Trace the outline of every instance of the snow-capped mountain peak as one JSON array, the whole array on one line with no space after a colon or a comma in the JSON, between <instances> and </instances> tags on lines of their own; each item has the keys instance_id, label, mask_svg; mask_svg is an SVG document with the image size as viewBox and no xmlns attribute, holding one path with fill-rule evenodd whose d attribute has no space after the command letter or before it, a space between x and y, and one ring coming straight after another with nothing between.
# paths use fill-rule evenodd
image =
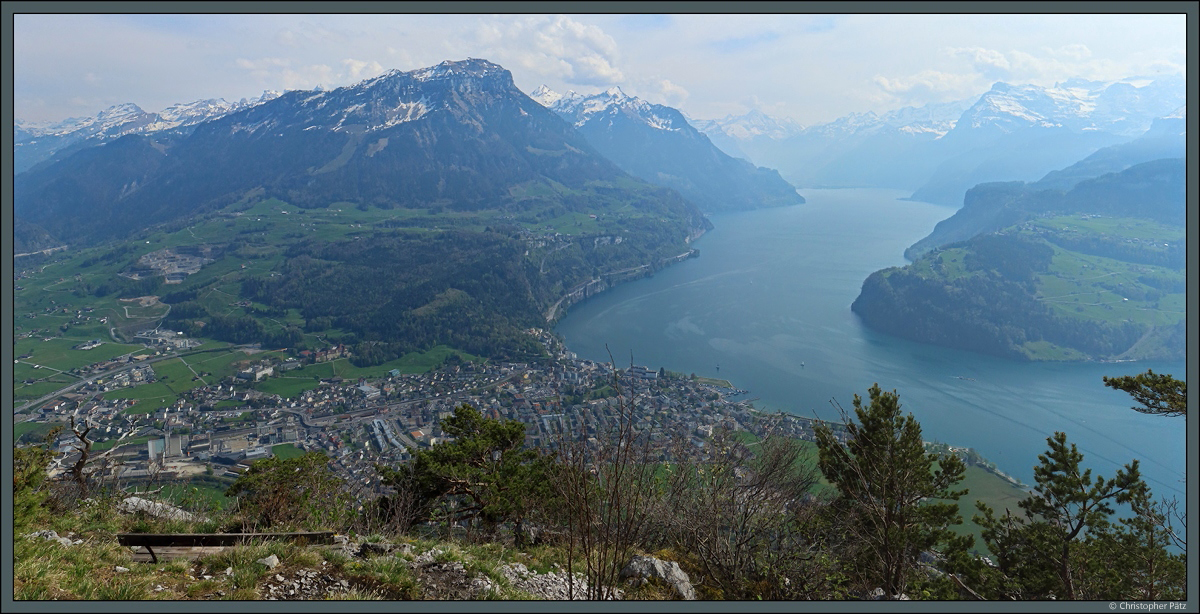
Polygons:
<instances>
[{"instance_id":1,"label":"snow-capped mountain peak","mask_svg":"<svg viewBox=\"0 0 1200 614\"><path fill-rule=\"evenodd\" d=\"M96 143L104 142L130 134L148 134L171 129L192 126L261 104L279 97L279 92L268 90L257 97L232 103L220 98L173 104L157 113L147 112L134 103L117 104L89 117L77 117L55 122L30 123L16 120L14 125L22 131L14 143L14 150L20 159L13 165L19 172L52 155L57 151L81 140Z\"/></svg>"},{"instance_id":2,"label":"snow-capped mountain peak","mask_svg":"<svg viewBox=\"0 0 1200 614\"><path fill-rule=\"evenodd\" d=\"M552 90L547 86L543 84L529 94L531 98L543 106L549 107L562 98L562 95Z\"/></svg>"},{"instance_id":3,"label":"snow-capped mountain peak","mask_svg":"<svg viewBox=\"0 0 1200 614\"><path fill-rule=\"evenodd\" d=\"M743 140L763 136L773 139L783 139L798 133L804 129L801 125L788 118L776 118L768 115L757 109L752 110L739 116L730 115L718 120L713 120L720 129L726 134L736 139Z\"/></svg>"},{"instance_id":4,"label":"snow-capped mountain peak","mask_svg":"<svg viewBox=\"0 0 1200 614\"><path fill-rule=\"evenodd\" d=\"M175 122L182 123L194 118L211 116L217 114L225 114L236 108L237 105L226 101L222 98L215 99L201 100L190 103L182 103L171 105L159 113L160 118L165 122Z\"/></svg>"},{"instance_id":5,"label":"snow-capped mountain peak","mask_svg":"<svg viewBox=\"0 0 1200 614\"><path fill-rule=\"evenodd\" d=\"M1171 78L1154 80L1131 78L1110 82L1071 79L1046 88L1034 85L1014 85L998 82L963 114L963 119L970 128L994 127L1006 132L1025 127L1064 127L1076 130L1097 130L1130 136L1144 132L1155 117L1162 117L1185 103L1183 89Z\"/></svg>"},{"instance_id":6,"label":"snow-capped mountain peak","mask_svg":"<svg viewBox=\"0 0 1200 614\"><path fill-rule=\"evenodd\" d=\"M687 121L680 112L672 108L649 103L635 96L629 96L618 87L613 87L599 93L586 95L570 91L561 96L544 87L538 88L531 97L570 121L578 128L598 118L611 117L620 114L660 130L679 130Z\"/></svg>"},{"instance_id":7,"label":"snow-capped mountain peak","mask_svg":"<svg viewBox=\"0 0 1200 614\"><path fill-rule=\"evenodd\" d=\"M420 69L407 73L416 81L422 82L450 78L457 76L488 77L500 76L508 72L502 67L486 60L475 58L468 58L461 61L446 60L434 66Z\"/></svg>"}]
</instances>

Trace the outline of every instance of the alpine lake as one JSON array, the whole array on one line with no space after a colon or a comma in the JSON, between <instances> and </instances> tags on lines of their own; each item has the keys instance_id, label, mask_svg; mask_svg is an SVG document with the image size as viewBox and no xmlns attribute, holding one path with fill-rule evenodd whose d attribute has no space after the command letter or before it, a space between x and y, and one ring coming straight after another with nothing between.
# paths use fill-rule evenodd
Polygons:
<instances>
[{"instance_id":1,"label":"alpine lake","mask_svg":"<svg viewBox=\"0 0 1200 614\"><path fill-rule=\"evenodd\" d=\"M909 193L885 189L806 189L803 205L711 216L715 229L694 242L701 256L656 272L654 276L618 286L572 307L555 329L580 358L615 363L619 367L635 364L727 380L747 393L758 409L840 421L837 404L852 415L853 394L865 397L871 384L897 391L903 407L919 420L926 440L973 448L1004 472L1031 486L1038 455L1047 451L1046 438L1061 430L1078 447L1092 473L1109 479L1126 463L1139 458L1142 474L1156 496L1185 498L1186 436L1183 419L1135 413L1130 395L1103 386L1102 376L1133 375L1150 369L1185 379L1183 362L1022 362L902 340L867 329L849 309L867 276L878 269L906 264L904 249L929 233L938 222L954 213L954 208L901 199Z\"/></svg>"}]
</instances>

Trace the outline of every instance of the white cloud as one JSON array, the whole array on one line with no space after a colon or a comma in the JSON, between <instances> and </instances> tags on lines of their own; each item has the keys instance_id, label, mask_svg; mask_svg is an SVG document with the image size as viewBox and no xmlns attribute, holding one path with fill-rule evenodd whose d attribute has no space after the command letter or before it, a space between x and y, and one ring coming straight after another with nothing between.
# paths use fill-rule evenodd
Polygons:
<instances>
[{"instance_id":1,"label":"white cloud","mask_svg":"<svg viewBox=\"0 0 1200 614\"><path fill-rule=\"evenodd\" d=\"M668 79L655 75L645 78L641 78L619 85L626 94L636 96L651 103L664 105L678 108L690 97L690 91ZM601 87L585 88L585 93L590 90L601 91Z\"/></svg>"},{"instance_id":2,"label":"white cloud","mask_svg":"<svg viewBox=\"0 0 1200 614\"><path fill-rule=\"evenodd\" d=\"M1091 50L1086 45L1077 43L1063 46L1057 49L1045 49L1049 54L1062 56L1076 60L1084 60L1092 56Z\"/></svg>"},{"instance_id":3,"label":"white cloud","mask_svg":"<svg viewBox=\"0 0 1200 614\"><path fill-rule=\"evenodd\" d=\"M347 58L342 61L347 68L349 77L356 80L360 80L380 75L384 70L383 66L375 61L364 61Z\"/></svg>"},{"instance_id":4,"label":"white cloud","mask_svg":"<svg viewBox=\"0 0 1200 614\"><path fill-rule=\"evenodd\" d=\"M965 59L973 70L988 83L1001 80L1013 83L1028 83L1046 85L1076 77L1103 81L1114 80L1134 75L1182 72L1183 66L1165 60L1162 52L1149 54L1151 61L1143 61L1141 53L1097 58L1088 44L1071 43L1054 47L1045 45L1027 50L1013 49L1006 52L982 47L947 48L945 54L957 59Z\"/></svg>"},{"instance_id":5,"label":"white cloud","mask_svg":"<svg viewBox=\"0 0 1200 614\"><path fill-rule=\"evenodd\" d=\"M943 72L934 70L924 70L914 74L893 78L877 75L872 79L873 83L886 94L880 99L907 105L933 101L947 101L967 97L979 87L979 78L975 75Z\"/></svg>"},{"instance_id":6,"label":"white cloud","mask_svg":"<svg viewBox=\"0 0 1200 614\"><path fill-rule=\"evenodd\" d=\"M667 79L662 79L658 84L658 93L667 105L677 107L683 104L687 99L689 95L688 90L674 83Z\"/></svg>"},{"instance_id":7,"label":"white cloud","mask_svg":"<svg viewBox=\"0 0 1200 614\"><path fill-rule=\"evenodd\" d=\"M1009 78L1011 66L1009 61L1005 54L997 50L978 47L971 47L967 48L952 48L947 50L950 57L966 58L975 70L989 80L1003 80Z\"/></svg>"},{"instance_id":8,"label":"white cloud","mask_svg":"<svg viewBox=\"0 0 1200 614\"><path fill-rule=\"evenodd\" d=\"M565 15L504 18L482 22L473 31L473 39L467 42L482 47L481 51L493 60L503 64L509 61L542 79L557 80L573 84L603 86L619 84L625 79L625 74L618 66L619 56L617 42L597 26L583 24Z\"/></svg>"},{"instance_id":9,"label":"white cloud","mask_svg":"<svg viewBox=\"0 0 1200 614\"><path fill-rule=\"evenodd\" d=\"M273 57L267 57L254 60L240 58L235 61L236 66L246 71L258 81L261 87L281 87L285 89L311 89L319 85L329 88L337 87L381 74L384 70L381 64L373 60L367 61L348 58L341 61L342 69L336 69L328 64L316 63L297 65L289 59Z\"/></svg>"},{"instance_id":10,"label":"white cloud","mask_svg":"<svg viewBox=\"0 0 1200 614\"><path fill-rule=\"evenodd\" d=\"M1186 22L1183 15L846 15L833 18L837 28L827 33L812 15L674 15L645 24L623 15L448 15L444 14L306 15L287 14L158 16L21 14L14 17L14 112L17 118L54 121L86 111L69 103L71 99L96 97L107 103L134 102L147 109L161 109L173 103L216 97L229 100L257 95L264 89L347 85L387 69L413 70L449 59L486 58L511 70L518 86L529 91L543 83L559 91L623 86L629 92L685 109L695 117L714 117L747 111L745 99L754 94L762 111L788 116L804 123L828 121L851 112L886 111L898 106L979 95L998 80L1048 85L1074 76L1107 81L1135 75L1183 74L1186 63ZM731 40L758 44L729 45Z\"/></svg>"}]
</instances>

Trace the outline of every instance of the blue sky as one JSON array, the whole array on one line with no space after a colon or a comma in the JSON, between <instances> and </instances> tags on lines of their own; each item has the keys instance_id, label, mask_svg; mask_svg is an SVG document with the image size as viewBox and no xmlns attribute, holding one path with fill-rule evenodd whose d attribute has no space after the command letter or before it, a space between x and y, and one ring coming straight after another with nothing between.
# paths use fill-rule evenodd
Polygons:
<instances>
[{"instance_id":1,"label":"blue sky","mask_svg":"<svg viewBox=\"0 0 1200 614\"><path fill-rule=\"evenodd\" d=\"M1137 75L1184 74L1186 23L1181 15L423 15L15 15L14 108L16 119L39 122L93 114L116 103L132 102L149 111L204 98L240 99L273 90L344 86L394 68L410 71L448 59L483 57L509 68L518 86L528 93L543 83L556 90L595 91L618 85L627 93L680 108L694 118L716 118L756 109L807 124L829 121L851 112L881 112L905 106L961 99L983 93L997 80L1048 85L1076 76L1106 81Z\"/></svg>"}]
</instances>

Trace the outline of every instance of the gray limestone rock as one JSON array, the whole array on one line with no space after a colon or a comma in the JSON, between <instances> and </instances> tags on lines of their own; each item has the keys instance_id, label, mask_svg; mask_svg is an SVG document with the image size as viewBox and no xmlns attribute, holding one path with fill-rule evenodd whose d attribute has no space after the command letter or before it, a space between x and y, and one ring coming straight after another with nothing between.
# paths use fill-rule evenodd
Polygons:
<instances>
[{"instance_id":1,"label":"gray limestone rock","mask_svg":"<svg viewBox=\"0 0 1200 614\"><path fill-rule=\"evenodd\" d=\"M643 581L649 578L657 578L672 586L678 596L685 600L696 600L695 592L686 573L674 562L666 562L653 557L641 556L634 556L631 562L620 572L620 578L638 578Z\"/></svg>"}]
</instances>

